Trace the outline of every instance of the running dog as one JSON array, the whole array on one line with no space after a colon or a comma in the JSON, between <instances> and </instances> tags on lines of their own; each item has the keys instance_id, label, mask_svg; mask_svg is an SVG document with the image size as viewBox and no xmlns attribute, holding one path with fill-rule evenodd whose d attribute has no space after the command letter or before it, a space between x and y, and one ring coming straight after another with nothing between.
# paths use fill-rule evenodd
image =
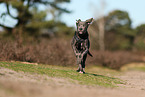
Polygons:
<instances>
[{"instance_id":1,"label":"running dog","mask_svg":"<svg viewBox=\"0 0 145 97\"><path fill-rule=\"evenodd\" d=\"M90 44L88 32L87 30L89 26L93 19L92 17L91 19L89 19L85 21L81 21L80 19L76 21L77 30L76 30L72 40L71 45L75 54L75 55L77 59L77 63L79 66L78 70L76 71L80 73L85 73L85 63L87 56L87 54L91 56L93 55L89 52Z\"/></svg>"}]
</instances>

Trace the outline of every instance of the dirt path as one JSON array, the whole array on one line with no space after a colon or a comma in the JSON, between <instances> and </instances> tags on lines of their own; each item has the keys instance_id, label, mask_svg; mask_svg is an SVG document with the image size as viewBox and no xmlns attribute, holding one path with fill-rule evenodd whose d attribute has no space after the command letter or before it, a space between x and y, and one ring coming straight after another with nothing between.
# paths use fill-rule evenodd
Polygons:
<instances>
[{"instance_id":1,"label":"dirt path","mask_svg":"<svg viewBox=\"0 0 145 97\"><path fill-rule=\"evenodd\" d=\"M72 83L67 79L56 78L52 78L45 75L41 76L43 75L32 74L20 72L18 73L14 71L4 68L0 67L0 97L96 97L94 96L99 97L145 97L144 94L145 96L145 72L132 71L126 72L120 76L117 76L120 78L124 80L126 80L126 85L122 86L121 86L118 88L112 88L94 87L86 86Z\"/></svg>"},{"instance_id":2,"label":"dirt path","mask_svg":"<svg viewBox=\"0 0 145 97\"><path fill-rule=\"evenodd\" d=\"M129 89L140 90L144 90L145 92L145 72L137 71L129 71L127 72L121 76L119 76L119 78L126 81L126 83L125 87Z\"/></svg>"}]
</instances>

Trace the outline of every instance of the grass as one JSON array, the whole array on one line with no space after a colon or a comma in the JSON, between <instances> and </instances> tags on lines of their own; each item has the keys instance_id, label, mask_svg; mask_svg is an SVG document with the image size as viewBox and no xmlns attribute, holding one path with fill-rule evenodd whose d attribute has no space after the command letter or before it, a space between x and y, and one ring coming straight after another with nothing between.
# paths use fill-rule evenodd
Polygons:
<instances>
[{"instance_id":1,"label":"grass","mask_svg":"<svg viewBox=\"0 0 145 97\"><path fill-rule=\"evenodd\" d=\"M144 71L145 73L145 63L139 63L133 62L135 63L125 64L126 65L122 67L121 70L122 71L135 70L140 71Z\"/></svg>"},{"instance_id":2,"label":"grass","mask_svg":"<svg viewBox=\"0 0 145 97\"><path fill-rule=\"evenodd\" d=\"M145 66L143 67L138 67L134 69L136 70L145 72Z\"/></svg>"},{"instance_id":3,"label":"grass","mask_svg":"<svg viewBox=\"0 0 145 97\"><path fill-rule=\"evenodd\" d=\"M0 62L0 67L8 68L18 72L21 71L31 73L43 74L47 75L51 77L55 77L71 79L72 81L76 81L80 84L85 85L91 85L107 87L117 87L117 84L123 84L122 80L121 80L117 78L107 76L103 75L101 75L93 73L80 74L75 71L75 70L65 67L54 66L48 65L41 65L27 64L19 62Z\"/></svg>"}]
</instances>

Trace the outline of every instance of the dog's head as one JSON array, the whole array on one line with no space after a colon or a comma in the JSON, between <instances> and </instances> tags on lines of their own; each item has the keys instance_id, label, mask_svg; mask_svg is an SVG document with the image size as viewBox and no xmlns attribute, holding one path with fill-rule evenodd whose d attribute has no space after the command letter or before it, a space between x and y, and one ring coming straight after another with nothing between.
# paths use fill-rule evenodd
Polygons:
<instances>
[{"instance_id":1,"label":"dog's head","mask_svg":"<svg viewBox=\"0 0 145 97\"><path fill-rule=\"evenodd\" d=\"M93 18L92 18L90 19L89 19L85 21L81 21L81 19L77 20L76 22L77 30L78 34L83 34L87 32L87 29L91 22L92 22Z\"/></svg>"}]
</instances>

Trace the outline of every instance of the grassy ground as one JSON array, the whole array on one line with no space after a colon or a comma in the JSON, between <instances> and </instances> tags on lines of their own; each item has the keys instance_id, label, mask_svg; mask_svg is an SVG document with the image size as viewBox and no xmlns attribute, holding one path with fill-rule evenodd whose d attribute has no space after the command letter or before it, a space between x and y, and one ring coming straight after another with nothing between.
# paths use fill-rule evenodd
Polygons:
<instances>
[{"instance_id":1,"label":"grassy ground","mask_svg":"<svg viewBox=\"0 0 145 97\"><path fill-rule=\"evenodd\" d=\"M44 74L49 76L52 77L65 78L70 79L71 82L76 82L80 84L87 85L91 85L95 86L94 85L106 87L117 87L117 84L123 84L123 81L117 78L111 77L106 75L102 73L103 74L99 74L94 72L93 71L92 69L91 73L81 74L77 73L74 69L66 67L62 67L56 66L47 65L37 64L39 65L34 64L30 64L18 62L0 62L0 67L8 68L18 72L22 71L23 72L33 73L38 74ZM114 73L116 71L110 71Z\"/></svg>"},{"instance_id":2,"label":"grassy ground","mask_svg":"<svg viewBox=\"0 0 145 97\"><path fill-rule=\"evenodd\" d=\"M129 63L131 64L127 64L121 68L121 71L127 71L132 70L137 71L141 71L145 72L145 63Z\"/></svg>"}]
</instances>

